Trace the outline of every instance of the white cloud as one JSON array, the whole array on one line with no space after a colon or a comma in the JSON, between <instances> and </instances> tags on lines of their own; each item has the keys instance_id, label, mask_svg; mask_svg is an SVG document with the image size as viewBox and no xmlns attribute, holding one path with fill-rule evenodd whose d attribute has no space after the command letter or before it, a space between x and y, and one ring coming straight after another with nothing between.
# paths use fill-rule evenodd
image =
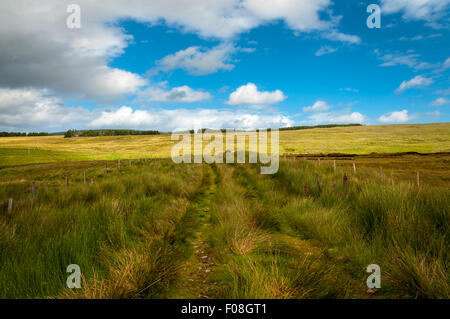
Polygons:
<instances>
[{"instance_id":1,"label":"white cloud","mask_svg":"<svg viewBox=\"0 0 450 319\"><path fill-rule=\"evenodd\" d=\"M245 104L256 105L260 104L264 105L273 104L280 102L286 99L286 97L281 90L276 90L272 92L264 91L259 91L256 85L252 83L249 83L240 87L237 90L230 94L227 104L234 105L240 105Z\"/></svg>"},{"instance_id":2,"label":"white cloud","mask_svg":"<svg viewBox=\"0 0 450 319\"><path fill-rule=\"evenodd\" d=\"M329 110L332 107L329 105L324 101L318 100L312 106L308 106L303 108L303 112L320 112Z\"/></svg>"},{"instance_id":3,"label":"white cloud","mask_svg":"<svg viewBox=\"0 0 450 319\"><path fill-rule=\"evenodd\" d=\"M164 84L160 87L151 87L144 90L138 93L138 100L143 101L171 102L181 102L188 103L197 102L210 99L212 96L207 92L194 90L188 86L175 87L171 89L166 89Z\"/></svg>"},{"instance_id":4,"label":"white cloud","mask_svg":"<svg viewBox=\"0 0 450 319\"><path fill-rule=\"evenodd\" d=\"M0 128L3 130L15 131L13 130L38 130L48 130L52 131L64 129L64 126L80 123L85 119L92 115L90 111L80 107L66 107L60 99L51 94L48 90L28 89L10 89L0 88Z\"/></svg>"},{"instance_id":5,"label":"white cloud","mask_svg":"<svg viewBox=\"0 0 450 319\"><path fill-rule=\"evenodd\" d=\"M447 58L443 63L439 63L439 68L438 68L434 71L437 73L443 72L450 68L450 58Z\"/></svg>"},{"instance_id":6,"label":"white cloud","mask_svg":"<svg viewBox=\"0 0 450 319\"><path fill-rule=\"evenodd\" d=\"M367 122L367 117L359 112L350 112L346 110L339 112L324 112L313 114L309 116L306 122L313 125L326 124L361 124Z\"/></svg>"},{"instance_id":7,"label":"white cloud","mask_svg":"<svg viewBox=\"0 0 450 319\"><path fill-rule=\"evenodd\" d=\"M295 123L288 117L277 112L260 112L252 110L235 109L231 110L205 109L153 109L149 110L143 109L134 109L128 106L123 106L116 109L109 109L91 111L82 107L69 107L63 104L62 100L46 90L26 89L0 89L0 130L15 131L47 131L52 132L66 130L70 128L78 129L93 128L109 128L154 129L165 131L173 131L204 128L225 128L248 129L291 126Z\"/></svg>"},{"instance_id":8,"label":"white cloud","mask_svg":"<svg viewBox=\"0 0 450 319\"><path fill-rule=\"evenodd\" d=\"M410 116L408 113L408 110L403 110L401 111L396 111L385 114L381 116L377 119L379 122L386 123L404 123L408 122L413 119L414 119L414 116Z\"/></svg>"},{"instance_id":9,"label":"white cloud","mask_svg":"<svg viewBox=\"0 0 450 319\"><path fill-rule=\"evenodd\" d=\"M450 0L382 0L382 12L388 14L402 12L405 19L424 20L430 21L440 16L441 13L443 13L450 3Z\"/></svg>"},{"instance_id":10,"label":"white cloud","mask_svg":"<svg viewBox=\"0 0 450 319\"><path fill-rule=\"evenodd\" d=\"M435 93L435 94L446 95L450 95L450 88L447 89L439 90L438 89Z\"/></svg>"},{"instance_id":11,"label":"white cloud","mask_svg":"<svg viewBox=\"0 0 450 319\"><path fill-rule=\"evenodd\" d=\"M332 30L332 31L324 33L323 32L323 37L329 40L334 41L347 42L351 44L358 44L362 41L361 40L358 36L354 35L345 34L337 31L336 30Z\"/></svg>"},{"instance_id":12,"label":"white cloud","mask_svg":"<svg viewBox=\"0 0 450 319\"><path fill-rule=\"evenodd\" d=\"M412 37L400 37L400 40L403 41L417 41L442 37L442 33L433 33L435 34L423 35L419 34L419 35Z\"/></svg>"},{"instance_id":13,"label":"white cloud","mask_svg":"<svg viewBox=\"0 0 450 319\"><path fill-rule=\"evenodd\" d=\"M348 92L358 93L359 91L359 89L353 88L339 88L339 91L343 91Z\"/></svg>"},{"instance_id":14,"label":"white cloud","mask_svg":"<svg viewBox=\"0 0 450 319\"><path fill-rule=\"evenodd\" d=\"M408 54L392 53L391 53L383 55L378 57L383 61L385 61L380 65L384 67L395 66L404 65L413 68L415 67L421 62L418 60L419 56L418 54Z\"/></svg>"},{"instance_id":15,"label":"white cloud","mask_svg":"<svg viewBox=\"0 0 450 319\"><path fill-rule=\"evenodd\" d=\"M316 56L320 56L332 53L337 51L339 49L328 46L322 46L315 54Z\"/></svg>"},{"instance_id":16,"label":"white cloud","mask_svg":"<svg viewBox=\"0 0 450 319\"><path fill-rule=\"evenodd\" d=\"M440 97L438 98L430 104L433 106L442 106L450 103L450 100L447 99L443 97Z\"/></svg>"},{"instance_id":17,"label":"white cloud","mask_svg":"<svg viewBox=\"0 0 450 319\"><path fill-rule=\"evenodd\" d=\"M399 87L400 88L397 88L395 92L397 93L401 93L408 89L413 88L417 88L424 87L429 85L434 81L430 78L427 78L419 75L412 78L413 79L407 81L403 81Z\"/></svg>"},{"instance_id":18,"label":"white cloud","mask_svg":"<svg viewBox=\"0 0 450 319\"><path fill-rule=\"evenodd\" d=\"M201 109L189 110L185 109L169 110L162 109L158 110L133 110L131 107L124 106L114 111L104 112L97 118L88 124L89 126L96 127L130 127L146 129L158 129L164 131L176 131L205 128L219 129L224 128L249 129L292 126L293 122L290 118L279 114L265 114L226 110L206 109Z\"/></svg>"},{"instance_id":19,"label":"white cloud","mask_svg":"<svg viewBox=\"0 0 450 319\"><path fill-rule=\"evenodd\" d=\"M133 39L123 28L118 27L117 22L124 19L129 19L150 25L163 24L179 29L183 32L191 32L208 39L219 39L228 42L240 34L273 21L283 20L290 29L300 32L317 32L329 34L340 41L355 41L340 34L336 29L339 19L332 15L332 0L189 0L110 0L107 5L100 1L82 0L75 1L81 8L82 29L70 29L66 28L67 6L74 2L70 0L17 1L13 0L1 0L0 5L0 86L14 88L33 87L42 89L47 88L61 94L99 100L113 99L134 92L147 85L147 80L138 74L111 67L109 63L114 58L121 55ZM162 65L167 68L182 67L194 74L207 74L220 70L230 70L233 66L228 59L233 50L231 46L223 45L206 51L196 47L189 48L174 60L166 59ZM248 49L241 50L249 53Z\"/></svg>"},{"instance_id":20,"label":"white cloud","mask_svg":"<svg viewBox=\"0 0 450 319\"><path fill-rule=\"evenodd\" d=\"M321 19L319 13L329 7L332 1L328 0L316 0L312 1L298 0L286 0L282 1L272 0L244 0L243 5L251 14L255 16L261 21L269 21L283 19L291 29L303 31L322 30L331 27L331 21L326 21Z\"/></svg>"},{"instance_id":21,"label":"white cloud","mask_svg":"<svg viewBox=\"0 0 450 319\"><path fill-rule=\"evenodd\" d=\"M145 85L147 81L136 74L108 66L109 60L123 53L124 49L132 39L119 28L113 25L107 25L95 20L96 14L91 18L87 13L89 5L82 5L83 28L79 29L68 29L65 24L67 1L42 1L38 3L34 2L12 1L0 1L0 86L15 88L27 87L46 88L70 95L75 94L85 98L110 99L129 93L134 93L140 87Z\"/></svg>"},{"instance_id":22,"label":"white cloud","mask_svg":"<svg viewBox=\"0 0 450 319\"><path fill-rule=\"evenodd\" d=\"M442 113L437 110L434 110L436 111L426 113L426 115L435 119L439 118L442 114Z\"/></svg>"},{"instance_id":23,"label":"white cloud","mask_svg":"<svg viewBox=\"0 0 450 319\"><path fill-rule=\"evenodd\" d=\"M194 75L205 75L213 73L219 70L232 70L235 66L229 63L231 60L231 56L237 49L232 44L226 43L212 48L209 50L194 46L167 56L156 62L157 68L165 72L179 68L185 70Z\"/></svg>"},{"instance_id":24,"label":"white cloud","mask_svg":"<svg viewBox=\"0 0 450 319\"><path fill-rule=\"evenodd\" d=\"M434 73L442 72L449 68L450 68L450 58L443 62L433 63L425 62L420 60L420 55L412 52L415 51L409 50L406 54L397 52L393 53L381 54L379 50L374 50L379 59L383 61L383 62L380 66L384 67L399 66L403 65L415 70L416 71L424 70L428 69L432 69Z\"/></svg>"}]
</instances>

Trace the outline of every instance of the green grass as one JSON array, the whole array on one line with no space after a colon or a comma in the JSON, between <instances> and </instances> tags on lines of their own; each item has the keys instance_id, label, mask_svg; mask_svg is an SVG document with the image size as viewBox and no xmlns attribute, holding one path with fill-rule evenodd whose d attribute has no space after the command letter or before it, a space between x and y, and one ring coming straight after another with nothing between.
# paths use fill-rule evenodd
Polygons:
<instances>
[{"instance_id":1,"label":"green grass","mask_svg":"<svg viewBox=\"0 0 450 319\"><path fill-rule=\"evenodd\" d=\"M103 178L98 177L93 184L73 183L68 188L37 183L35 198L30 194L29 185L20 183L1 188L0 197L3 203L10 197L14 197L14 206L10 216L3 204L0 221L0 276L0 298L77 297L113 298L118 297L154 297L169 284L177 272L179 264L185 254L184 233L187 215L201 181L202 171L197 167L181 167L166 163L136 164L132 167L124 167L122 171ZM65 288L66 268L70 264L79 264L82 270L85 290L74 294Z\"/></svg>"},{"instance_id":2,"label":"green grass","mask_svg":"<svg viewBox=\"0 0 450 319\"><path fill-rule=\"evenodd\" d=\"M279 172L274 175L261 175L257 164L216 165L198 164L177 165L168 159L127 161L122 155L138 158L169 145L162 136L140 154L136 149L149 141L134 136L67 140L41 137L6 143L1 139L0 161L0 298L450 298L448 245L450 230L449 154L388 156L384 155L329 157L318 162L317 157L281 159ZM448 124L427 125L422 142L410 141L420 149L425 149L448 133ZM381 268L382 286L374 295L367 295L366 266L377 263ZM66 288L68 264L80 264L83 277L82 288L73 290ZM311 134L308 139L312 144L317 130L353 130L336 134L358 135L353 127L291 131L285 133ZM414 127L392 126L389 134L398 135L387 148L398 149L403 131ZM382 135L379 127L361 127L369 134ZM28 150L28 141L40 142L43 148ZM117 145L116 153L103 153L105 149ZM7 210L9 197L13 199L12 213ZM447 142L440 141L439 151L448 148ZM416 172L420 172L420 186L416 184ZM122 157L120 171L116 157ZM352 162L356 162L357 172L353 172ZM32 182L35 186L34 198L31 189ZM327 138L321 132L318 140ZM327 141L322 149L327 153ZM86 185L82 176L86 172ZM336 158L336 170L332 167Z\"/></svg>"},{"instance_id":3,"label":"green grass","mask_svg":"<svg viewBox=\"0 0 450 319\"><path fill-rule=\"evenodd\" d=\"M211 245L216 253L217 263L223 265L216 277L223 287L217 294L223 298L366 298L365 269L369 264L379 264L382 270L382 288L377 296L387 298L419 297L426 298L449 298L450 289L447 271L449 258L446 244L449 240L450 222L448 211L450 195L448 189L432 187L419 188L409 182L397 182L393 184L373 174L357 174L344 183L342 171L334 173L329 169L301 161L283 162L279 173L272 177L265 177L258 174L256 169L246 166L232 167L221 167L224 180L221 195L213 209L213 226L210 235Z\"/></svg>"},{"instance_id":4,"label":"green grass","mask_svg":"<svg viewBox=\"0 0 450 319\"><path fill-rule=\"evenodd\" d=\"M56 297L61 298L201 298L206 291L210 298L367 298L365 281L367 264L379 264L382 270L382 287L375 296L382 298L449 298L448 260L449 212L449 188L426 185L419 187L411 182L380 177L376 171L363 171L356 174L348 173L348 181L343 180L343 170L302 160L282 160L279 172L272 176L259 175L258 165L177 165L168 160L155 161L134 161L131 166L124 160L120 171L110 163L107 176L101 162L65 163L58 173L49 174L49 164L34 167L32 171L36 189L35 197L31 195L30 182L18 180L0 184L0 298ZM66 268L70 264L80 264L83 276L82 290L65 289ZM88 170L88 183L84 184L82 174L88 163L92 166ZM68 171L71 175L69 187L65 187L63 176ZM13 209L10 215L7 210L8 198L13 198Z\"/></svg>"}]
</instances>

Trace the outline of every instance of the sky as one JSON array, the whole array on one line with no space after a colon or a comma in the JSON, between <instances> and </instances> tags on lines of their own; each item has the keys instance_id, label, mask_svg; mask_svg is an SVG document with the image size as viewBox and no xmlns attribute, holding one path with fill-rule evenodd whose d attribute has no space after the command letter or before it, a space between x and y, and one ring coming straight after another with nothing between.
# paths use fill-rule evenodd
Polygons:
<instances>
[{"instance_id":1,"label":"sky","mask_svg":"<svg viewBox=\"0 0 450 319\"><path fill-rule=\"evenodd\" d=\"M119 128L170 131L204 128L224 128L247 129L304 125L359 123L368 125L410 123L450 122L450 0L372 0L366 1L326 0L111 0L107 2L83 0L1 0L0 5L0 131L38 131L57 132L72 129ZM380 28L369 28L366 21L370 15L366 8L371 4L380 6ZM80 27L75 24L79 7Z\"/></svg>"}]
</instances>

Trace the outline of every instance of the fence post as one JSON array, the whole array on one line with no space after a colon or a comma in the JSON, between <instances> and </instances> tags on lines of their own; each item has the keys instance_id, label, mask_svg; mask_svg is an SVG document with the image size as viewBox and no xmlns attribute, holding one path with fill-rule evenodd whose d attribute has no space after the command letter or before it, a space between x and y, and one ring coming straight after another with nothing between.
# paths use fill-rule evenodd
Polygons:
<instances>
[{"instance_id":1,"label":"fence post","mask_svg":"<svg viewBox=\"0 0 450 319\"><path fill-rule=\"evenodd\" d=\"M380 177L383 177L383 174L382 167L380 167Z\"/></svg>"},{"instance_id":2,"label":"fence post","mask_svg":"<svg viewBox=\"0 0 450 319\"><path fill-rule=\"evenodd\" d=\"M120 159L118 159L118 169L120 172Z\"/></svg>"},{"instance_id":3,"label":"fence post","mask_svg":"<svg viewBox=\"0 0 450 319\"><path fill-rule=\"evenodd\" d=\"M107 162L105 162L105 175L107 175Z\"/></svg>"},{"instance_id":4,"label":"fence post","mask_svg":"<svg viewBox=\"0 0 450 319\"><path fill-rule=\"evenodd\" d=\"M83 176L84 184L86 184L86 171L84 168L84 175Z\"/></svg>"},{"instance_id":5,"label":"fence post","mask_svg":"<svg viewBox=\"0 0 450 319\"><path fill-rule=\"evenodd\" d=\"M355 175L356 173L356 166L354 161L353 163L353 169Z\"/></svg>"},{"instance_id":6,"label":"fence post","mask_svg":"<svg viewBox=\"0 0 450 319\"><path fill-rule=\"evenodd\" d=\"M420 187L420 176L418 171L417 170L416 176L417 182L417 186Z\"/></svg>"},{"instance_id":7,"label":"fence post","mask_svg":"<svg viewBox=\"0 0 450 319\"><path fill-rule=\"evenodd\" d=\"M320 167L320 158L318 158L318 164Z\"/></svg>"},{"instance_id":8,"label":"fence post","mask_svg":"<svg viewBox=\"0 0 450 319\"><path fill-rule=\"evenodd\" d=\"M11 198L9 198L8 203L8 214L11 214L12 212L13 199Z\"/></svg>"},{"instance_id":9,"label":"fence post","mask_svg":"<svg viewBox=\"0 0 450 319\"><path fill-rule=\"evenodd\" d=\"M34 197L35 195L35 182L32 182L31 188L32 192L32 196Z\"/></svg>"},{"instance_id":10,"label":"fence post","mask_svg":"<svg viewBox=\"0 0 450 319\"><path fill-rule=\"evenodd\" d=\"M67 189L69 185L68 175L66 175L65 181L65 185Z\"/></svg>"},{"instance_id":11,"label":"fence post","mask_svg":"<svg viewBox=\"0 0 450 319\"><path fill-rule=\"evenodd\" d=\"M336 170L336 160L333 161L334 173Z\"/></svg>"}]
</instances>

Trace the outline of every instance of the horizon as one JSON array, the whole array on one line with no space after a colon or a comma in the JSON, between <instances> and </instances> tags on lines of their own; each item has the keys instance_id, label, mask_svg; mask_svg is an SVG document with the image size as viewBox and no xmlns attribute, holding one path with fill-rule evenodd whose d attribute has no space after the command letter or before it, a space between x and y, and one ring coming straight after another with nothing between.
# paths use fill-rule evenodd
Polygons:
<instances>
[{"instance_id":1,"label":"horizon","mask_svg":"<svg viewBox=\"0 0 450 319\"><path fill-rule=\"evenodd\" d=\"M245 132L264 129L269 130L274 129L278 129L281 131L288 131L289 129L298 130L306 129L325 128L334 128L356 126L383 126L406 125L422 125L445 124L450 124L450 122L431 122L429 123L405 123L383 124L367 124L357 123L339 124L341 123L333 124L322 124L314 125L277 127L272 128L268 127L263 128L245 129L240 130ZM110 128L106 127L104 128L99 128L79 129L73 128L63 131L0 131L0 133L23 133L27 134L32 133L46 133L50 135L63 135L68 131L113 131L118 130L143 132L148 131L155 131L161 134L168 134L180 132L184 131L164 131L156 129L154 130L139 129L125 128ZM209 128L205 127L194 130L196 131L203 130L224 130L228 129L235 130L239 130L233 128ZM195 129L193 129L183 130L186 131L191 131Z\"/></svg>"}]
</instances>

